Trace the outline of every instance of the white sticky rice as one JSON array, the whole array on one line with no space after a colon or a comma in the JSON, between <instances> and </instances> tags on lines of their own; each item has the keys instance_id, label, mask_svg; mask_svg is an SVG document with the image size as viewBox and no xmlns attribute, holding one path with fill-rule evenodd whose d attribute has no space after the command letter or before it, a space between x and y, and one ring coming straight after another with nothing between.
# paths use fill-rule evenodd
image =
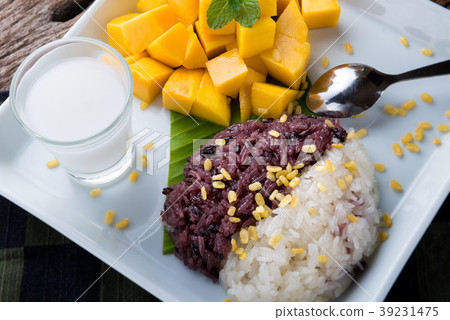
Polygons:
<instances>
[{"instance_id":1,"label":"white sticky rice","mask_svg":"<svg viewBox=\"0 0 450 320\"><path fill-rule=\"evenodd\" d=\"M231 251L220 274L220 281L232 301L322 301L335 298L343 292L352 280L347 273L352 274L361 267L360 261L369 256L374 250L378 242L378 229L381 213L377 207L379 200L373 166L360 142L352 139L345 143L342 149L332 148L313 166L302 170L300 183L293 191L300 198L296 208L289 207L274 209L274 214L257 224L258 241L251 241L245 245L239 241L239 237L235 235L238 247L242 247L247 255L246 259L240 260L237 254ZM346 190L341 190L337 183L337 178L343 178L351 174L342 164L355 160L357 170ZM335 167L335 172L314 170L316 166L324 165L325 160L331 160ZM269 239L276 233L282 234L282 240L273 247L268 244ZM304 248L306 252L299 254L291 253L291 248ZM318 261L318 255L325 255L329 262L323 263ZM347 214L352 214L358 218L357 222L349 221ZM325 192L320 191L316 185L320 181L326 188ZM310 214L309 207L313 208L318 212Z\"/></svg>"}]
</instances>

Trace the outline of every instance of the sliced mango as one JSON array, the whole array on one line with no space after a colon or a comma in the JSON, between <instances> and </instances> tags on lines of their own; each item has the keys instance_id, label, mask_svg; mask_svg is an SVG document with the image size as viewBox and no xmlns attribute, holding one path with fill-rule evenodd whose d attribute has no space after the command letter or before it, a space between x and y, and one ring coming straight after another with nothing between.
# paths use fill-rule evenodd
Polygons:
<instances>
[{"instance_id":1,"label":"sliced mango","mask_svg":"<svg viewBox=\"0 0 450 320\"><path fill-rule=\"evenodd\" d=\"M130 66L134 82L134 95L145 102L149 103L160 93L162 88L174 70L159 62L149 57L147 57L139 60Z\"/></svg>"},{"instance_id":2,"label":"sliced mango","mask_svg":"<svg viewBox=\"0 0 450 320\"><path fill-rule=\"evenodd\" d=\"M252 91L251 95L252 103L252 112L256 115L266 118L272 118L276 119L281 117L286 110L289 103L296 99L298 91L289 89L271 84L265 83L254 82L252 86Z\"/></svg>"},{"instance_id":3,"label":"sliced mango","mask_svg":"<svg viewBox=\"0 0 450 320\"><path fill-rule=\"evenodd\" d=\"M149 56L146 50L142 52L134 55L129 56L125 58L126 62L130 65L145 57L147 57Z\"/></svg>"},{"instance_id":4,"label":"sliced mango","mask_svg":"<svg viewBox=\"0 0 450 320\"><path fill-rule=\"evenodd\" d=\"M207 62L206 65L208 71L214 84L218 91L226 95L236 98L239 92L239 89L243 82L248 71L248 70L243 60L239 54L239 50L235 48Z\"/></svg>"},{"instance_id":5,"label":"sliced mango","mask_svg":"<svg viewBox=\"0 0 450 320\"><path fill-rule=\"evenodd\" d=\"M263 61L259 55L257 55L249 58L245 58L244 61L247 67L250 68L251 68L267 77L267 69Z\"/></svg>"},{"instance_id":6,"label":"sliced mango","mask_svg":"<svg viewBox=\"0 0 450 320\"><path fill-rule=\"evenodd\" d=\"M182 65L189 69L202 68L206 68L206 63L208 59L202 46L199 41L197 36L193 30L192 26L187 28L189 33L189 37L185 55L184 60Z\"/></svg>"},{"instance_id":7,"label":"sliced mango","mask_svg":"<svg viewBox=\"0 0 450 320\"><path fill-rule=\"evenodd\" d=\"M218 34L214 35L208 33L203 24L200 20L195 22L195 29L207 56L209 59L213 58L222 53L226 51L226 45L232 42L236 39L235 34L230 34L222 35Z\"/></svg>"},{"instance_id":8,"label":"sliced mango","mask_svg":"<svg viewBox=\"0 0 450 320\"><path fill-rule=\"evenodd\" d=\"M124 36L122 29L123 24L127 21L140 15L136 13L129 13L122 16L116 18L110 21L107 25L107 31L109 40L109 44L118 51L121 55L126 56L130 56L129 48L126 48Z\"/></svg>"},{"instance_id":9,"label":"sliced mango","mask_svg":"<svg viewBox=\"0 0 450 320\"><path fill-rule=\"evenodd\" d=\"M166 0L172 10L180 21L187 25L192 24L197 20L199 9L199 0Z\"/></svg>"},{"instance_id":10,"label":"sliced mango","mask_svg":"<svg viewBox=\"0 0 450 320\"><path fill-rule=\"evenodd\" d=\"M107 24L107 28L110 44L119 51L122 55L127 56L137 54L145 50L146 47L153 41L178 22L175 16L167 4L141 14L128 14L112 20L112 21Z\"/></svg>"},{"instance_id":11,"label":"sliced mango","mask_svg":"<svg viewBox=\"0 0 450 320\"><path fill-rule=\"evenodd\" d=\"M301 42L308 41L308 27L303 18L297 3L296 0L292 0L287 6L278 19L276 23L276 32L296 39Z\"/></svg>"},{"instance_id":12,"label":"sliced mango","mask_svg":"<svg viewBox=\"0 0 450 320\"><path fill-rule=\"evenodd\" d=\"M260 17L265 17L276 16L277 14L277 0L257 0L260 10Z\"/></svg>"},{"instance_id":13,"label":"sliced mango","mask_svg":"<svg viewBox=\"0 0 450 320\"><path fill-rule=\"evenodd\" d=\"M306 42L301 43L296 39L279 34L276 36L274 49L264 52L261 57L270 75L287 86L297 90L300 85L302 75L307 69L310 58L310 44Z\"/></svg>"},{"instance_id":14,"label":"sliced mango","mask_svg":"<svg viewBox=\"0 0 450 320\"><path fill-rule=\"evenodd\" d=\"M236 38L233 42L226 44L226 51L228 51L235 48L238 48L237 42Z\"/></svg>"},{"instance_id":15,"label":"sliced mango","mask_svg":"<svg viewBox=\"0 0 450 320\"><path fill-rule=\"evenodd\" d=\"M161 6L167 3L167 0L139 0L139 2L137 4L137 11L141 13L146 12Z\"/></svg>"},{"instance_id":16,"label":"sliced mango","mask_svg":"<svg viewBox=\"0 0 450 320\"><path fill-rule=\"evenodd\" d=\"M309 28L312 29L327 27L335 27L338 22L340 14L340 6L337 0L302 0L302 13L305 21Z\"/></svg>"},{"instance_id":17,"label":"sliced mango","mask_svg":"<svg viewBox=\"0 0 450 320\"><path fill-rule=\"evenodd\" d=\"M223 35L234 34L235 32L235 21L233 20L229 23L223 27L219 29L210 29L208 25L207 24L207 12L208 8L212 1L213 0L199 0L199 11L198 18L201 23L205 26L205 32L209 34L218 35Z\"/></svg>"},{"instance_id":18,"label":"sliced mango","mask_svg":"<svg viewBox=\"0 0 450 320\"><path fill-rule=\"evenodd\" d=\"M241 122L247 121L250 116L252 108L251 96L252 90L252 86L254 82L265 82L267 78L263 75L250 68L248 68L248 72L241 87L240 86L239 95L240 110Z\"/></svg>"},{"instance_id":19,"label":"sliced mango","mask_svg":"<svg viewBox=\"0 0 450 320\"><path fill-rule=\"evenodd\" d=\"M277 0L277 16L280 16L284 10L287 6L292 0ZM295 0L298 7L300 9L299 0Z\"/></svg>"},{"instance_id":20,"label":"sliced mango","mask_svg":"<svg viewBox=\"0 0 450 320\"><path fill-rule=\"evenodd\" d=\"M183 23L179 22L150 44L147 48L149 55L153 58L171 67L179 67L183 62L185 56L189 35L186 27Z\"/></svg>"},{"instance_id":21,"label":"sliced mango","mask_svg":"<svg viewBox=\"0 0 450 320\"><path fill-rule=\"evenodd\" d=\"M191 115L197 116L212 122L226 127L230 125L230 107L227 96L219 92L215 87L208 72L204 72L201 83L191 110Z\"/></svg>"},{"instance_id":22,"label":"sliced mango","mask_svg":"<svg viewBox=\"0 0 450 320\"><path fill-rule=\"evenodd\" d=\"M254 24L252 28L247 28L243 27L238 23L236 23L236 35L239 52L242 58L246 58L254 56L272 48L275 35L276 27L276 23L272 18L268 17L263 17Z\"/></svg>"},{"instance_id":23,"label":"sliced mango","mask_svg":"<svg viewBox=\"0 0 450 320\"><path fill-rule=\"evenodd\" d=\"M193 103L195 100L205 69L194 69L190 70L182 67L174 71L164 86L162 97L164 107L169 109L186 115L190 114Z\"/></svg>"},{"instance_id":24,"label":"sliced mango","mask_svg":"<svg viewBox=\"0 0 450 320\"><path fill-rule=\"evenodd\" d=\"M168 30L178 22L177 18L173 11L171 9L168 4L166 4L152 10L150 14L154 23L146 27L151 28L158 27L158 28L163 31L158 36L153 39L155 39L164 32Z\"/></svg>"}]
</instances>

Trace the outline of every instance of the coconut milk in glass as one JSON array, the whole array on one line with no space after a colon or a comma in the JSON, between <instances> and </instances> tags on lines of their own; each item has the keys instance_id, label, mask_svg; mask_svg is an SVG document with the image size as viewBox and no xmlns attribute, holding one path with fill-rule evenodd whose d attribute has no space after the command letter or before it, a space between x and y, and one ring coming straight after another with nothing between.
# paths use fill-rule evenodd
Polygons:
<instances>
[{"instance_id":1,"label":"coconut milk in glass","mask_svg":"<svg viewBox=\"0 0 450 320\"><path fill-rule=\"evenodd\" d=\"M131 159L131 147L128 142L131 131L131 106L133 86L131 73L125 61L114 49L99 41L85 38L69 38L53 42L39 49L24 61L14 76L11 88L11 96L14 114L21 125L30 135L43 143L71 176L79 182L89 185L100 185L112 182L128 171Z\"/></svg>"}]
</instances>

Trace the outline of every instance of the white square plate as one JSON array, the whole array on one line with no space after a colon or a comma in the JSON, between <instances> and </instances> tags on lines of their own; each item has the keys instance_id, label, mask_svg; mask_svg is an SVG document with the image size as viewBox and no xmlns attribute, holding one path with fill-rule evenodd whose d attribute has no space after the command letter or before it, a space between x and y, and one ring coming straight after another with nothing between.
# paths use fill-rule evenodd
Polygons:
<instances>
[{"instance_id":1,"label":"white square plate","mask_svg":"<svg viewBox=\"0 0 450 320\"><path fill-rule=\"evenodd\" d=\"M152 175L142 174L134 185L125 178L104 190L100 198L90 198L88 189L71 181L60 167L50 171L44 164L53 157L24 133L16 122L8 101L0 107L0 193L48 224L162 300L169 301L220 301L226 298L224 290L199 273L189 270L174 255L162 256L162 228L158 218L165 199L161 192L167 181L168 167L163 166ZM381 209L392 214L394 223L389 232L391 237L375 253L358 281L365 290L353 284L341 299L347 301L383 300L441 204L450 191L450 172L448 168L450 157L450 134L439 133L435 128L425 132L425 140L419 143L421 150L418 155L407 151L401 159L393 155L391 146L405 133L412 132L419 121L448 124L450 120L443 115L450 107L450 75L434 78L405 82L389 88L377 105L362 118L342 121L345 128L368 128L368 135L363 140L372 161L386 164L387 172L377 174L381 197ZM368 0L341 0L341 16L338 27L310 31L312 54L309 75L313 81L325 70L320 66L322 53L330 59L330 67L343 63L354 62L366 63L388 73L398 73L450 58L450 12L427 0L381 0L374 3ZM83 36L108 41L104 30L107 22L115 17L135 10L136 0L97 0L69 32L66 36ZM170 130L169 113L163 108L159 97L146 111L138 110L139 101L134 100L133 123L134 133L146 128L153 130L161 146L156 149L152 163L164 163ZM418 105L404 117L393 118L383 113L382 108L387 103L397 106L409 99L415 99ZM109 209L115 210L119 219L129 217L132 224L127 230L119 231L103 223L104 213ZM389 187L390 178L398 180L404 187L403 193L395 193ZM429 92L434 98L433 104L426 104L418 98L421 92ZM419 52L422 47L434 49L434 55L428 58ZM345 42L350 42L354 49L354 55L348 55L343 48ZM410 45L407 49L399 41L400 35L408 38ZM442 146L434 146L430 141L435 137L441 138Z\"/></svg>"}]
</instances>

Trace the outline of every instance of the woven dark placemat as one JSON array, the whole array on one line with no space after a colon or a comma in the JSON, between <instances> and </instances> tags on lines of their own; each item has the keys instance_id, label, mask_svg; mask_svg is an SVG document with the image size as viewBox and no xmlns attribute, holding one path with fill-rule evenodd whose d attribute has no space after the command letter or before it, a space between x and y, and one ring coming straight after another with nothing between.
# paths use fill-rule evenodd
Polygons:
<instances>
[{"instance_id":1,"label":"woven dark placemat","mask_svg":"<svg viewBox=\"0 0 450 320\"><path fill-rule=\"evenodd\" d=\"M50 227L11 202L0 196L0 301L74 301L83 295L80 301L157 301L159 300L122 275L111 269L89 290L84 295L85 290L107 269L106 265L86 251ZM80 13L78 6L73 6L73 0L1 0L0 19L0 61L0 103L7 98L7 91L1 91L8 88L12 74L24 57L44 43L60 37L73 25ZM398 278L385 301L450 301L450 249L450 196L445 201ZM21 23L26 23L32 14L39 14L45 12L45 19L37 23L44 24L34 29L21 30ZM450 0L434 0L439 4L450 9ZM85 8L93 0L77 0ZM19 12L4 10L14 6ZM9 28L12 23L15 28ZM14 42L14 47L8 44Z\"/></svg>"}]
</instances>

